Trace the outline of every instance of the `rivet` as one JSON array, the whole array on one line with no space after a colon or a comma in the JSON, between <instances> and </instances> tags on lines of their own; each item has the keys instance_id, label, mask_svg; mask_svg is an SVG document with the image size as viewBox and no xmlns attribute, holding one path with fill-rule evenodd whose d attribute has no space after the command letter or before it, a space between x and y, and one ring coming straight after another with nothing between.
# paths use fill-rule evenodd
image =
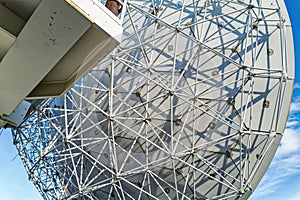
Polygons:
<instances>
[{"instance_id":1,"label":"rivet","mask_svg":"<svg viewBox=\"0 0 300 200\"><path fill-rule=\"evenodd\" d=\"M266 100L265 100L263 104L264 109L265 108L269 108L270 104L270 102Z\"/></svg>"},{"instance_id":2,"label":"rivet","mask_svg":"<svg viewBox=\"0 0 300 200\"><path fill-rule=\"evenodd\" d=\"M160 23L159 23L158 22L157 27L159 29L164 27L164 25Z\"/></svg>"},{"instance_id":3,"label":"rivet","mask_svg":"<svg viewBox=\"0 0 300 200\"><path fill-rule=\"evenodd\" d=\"M108 158L108 153L104 153L103 156L106 158Z\"/></svg>"},{"instance_id":4,"label":"rivet","mask_svg":"<svg viewBox=\"0 0 300 200\"><path fill-rule=\"evenodd\" d=\"M224 27L225 25L226 24L222 21L221 22L220 21L218 25L220 26L218 27Z\"/></svg>"},{"instance_id":5,"label":"rivet","mask_svg":"<svg viewBox=\"0 0 300 200\"><path fill-rule=\"evenodd\" d=\"M268 52L269 57L270 56L274 54L274 50L272 49L268 49L267 54Z\"/></svg>"},{"instance_id":6,"label":"rivet","mask_svg":"<svg viewBox=\"0 0 300 200\"><path fill-rule=\"evenodd\" d=\"M182 123L181 119L177 119L176 118L175 123L177 126L181 126L182 124Z\"/></svg>"},{"instance_id":7,"label":"rivet","mask_svg":"<svg viewBox=\"0 0 300 200\"><path fill-rule=\"evenodd\" d=\"M168 45L168 51L171 52L173 51L173 45Z\"/></svg>"},{"instance_id":8,"label":"rivet","mask_svg":"<svg viewBox=\"0 0 300 200\"><path fill-rule=\"evenodd\" d=\"M169 188L165 188L164 190L168 195L170 193L170 189Z\"/></svg>"},{"instance_id":9,"label":"rivet","mask_svg":"<svg viewBox=\"0 0 300 200\"><path fill-rule=\"evenodd\" d=\"M213 70L215 71L212 71L211 75L213 76L217 76L219 73L219 71L217 70Z\"/></svg>"},{"instance_id":10,"label":"rivet","mask_svg":"<svg viewBox=\"0 0 300 200\"><path fill-rule=\"evenodd\" d=\"M129 66L126 70L126 71L129 75L132 71L132 70Z\"/></svg>"},{"instance_id":11,"label":"rivet","mask_svg":"<svg viewBox=\"0 0 300 200\"><path fill-rule=\"evenodd\" d=\"M215 123L214 122L210 122L208 126L210 128L208 129L212 129L211 130L215 128Z\"/></svg>"}]
</instances>

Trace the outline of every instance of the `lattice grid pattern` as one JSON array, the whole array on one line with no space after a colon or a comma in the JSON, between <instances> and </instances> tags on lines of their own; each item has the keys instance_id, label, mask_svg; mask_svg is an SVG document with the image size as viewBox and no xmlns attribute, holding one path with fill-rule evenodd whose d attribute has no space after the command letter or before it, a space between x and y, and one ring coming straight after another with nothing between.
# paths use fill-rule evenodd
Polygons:
<instances>
[{"instance_id":1,"label":"lattice grid pattern","mask_svg":"<svg viewBox=\"0 0 300 200\"><path fill-rule=\"evenodd\" d=\"M14 141L31 179L45 199L221 199L236 199L252 191L258 184L253 182L261 168L266 165L264 159L268 156L272 157L282 133L279 123L284 118L281 114L285 95L291 95L286 91L287 79L284 20L277 4L264 4L260 1L225 0L145 1L128 1L124 27L123 42L112 54L86 75L83 79L61 98L47 99L32 111L22 125L13 131ZM281 49L272 49L271 39L277 46Z\"/></svg>"}]
</instances>

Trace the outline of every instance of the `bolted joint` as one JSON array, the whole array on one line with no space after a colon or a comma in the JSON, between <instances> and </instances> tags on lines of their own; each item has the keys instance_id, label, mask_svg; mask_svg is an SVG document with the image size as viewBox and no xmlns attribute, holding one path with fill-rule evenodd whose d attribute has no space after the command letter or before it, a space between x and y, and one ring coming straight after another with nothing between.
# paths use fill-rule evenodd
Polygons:
<instances>
[{"instance_id":1,"label":"bolted joint","mask_svg":"<svg viewBox=\"0 0 300 200\"><path fill-rule=\"evenodd\" d=\"M247 5L249 6L246 8L251 9L255 8L255 6L250 4L251 5Z\"/></svg>"}]
</instances>

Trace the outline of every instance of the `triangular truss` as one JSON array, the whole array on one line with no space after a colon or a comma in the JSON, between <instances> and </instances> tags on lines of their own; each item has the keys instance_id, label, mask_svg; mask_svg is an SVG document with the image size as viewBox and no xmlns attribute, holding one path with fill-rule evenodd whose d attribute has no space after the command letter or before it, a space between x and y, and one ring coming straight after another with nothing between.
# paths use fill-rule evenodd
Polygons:
<instances>
[{"instance_id":1,"label":"triangular truss","mask_svg":"<svg viewBox=\"0 0 300 200\"><path fill-rule=\"evenodd\" d=\"M22 125L13 131L15 143L30 177L45 199L220 199L246 198L258 184L276 149L283 130L278 123L286 119L287 112L278 112L286 109L283 105L291 94L291 81L287 80L287 71L283 19L277 5L264 5L260 1L222 0L150 1L128 1L127 14L125 18L123 42L110 56L91 71L63 97L54 99L47 99L30 114ZM281 47L281 51L270 48L274 45Z\"/></svg>"}]
</instances>

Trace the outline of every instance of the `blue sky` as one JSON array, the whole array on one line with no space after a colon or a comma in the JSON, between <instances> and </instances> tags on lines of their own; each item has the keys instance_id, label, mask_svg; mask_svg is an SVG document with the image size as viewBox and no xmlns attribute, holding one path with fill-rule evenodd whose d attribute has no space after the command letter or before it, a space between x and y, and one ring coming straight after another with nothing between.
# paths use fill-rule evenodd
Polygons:
<instances>
[{"instance_id":1,"label":"blue sky","mask_svg":"<svg viewBox=\"0 0 300 200\"><path fill-rule=\"evenodd\" d=\"M294 94L291 108L291 112L287 128L280 146L273 161L268 170L265 176L249 200L300 200L300 116L300 80L299 76L300 71L296 69L296 77ZM28 181L28 177L22 164L19 157L16 157L17 152L12 143L10 131L5 130L1 133L0 140L0 200L40 200L42 199L34 187L32 183ZM289 12L293 27L300 27L300 0L285 0ZM300 61L300 28L293 28L295 46L296 66Z\"/></svg>"}]
</instances>

